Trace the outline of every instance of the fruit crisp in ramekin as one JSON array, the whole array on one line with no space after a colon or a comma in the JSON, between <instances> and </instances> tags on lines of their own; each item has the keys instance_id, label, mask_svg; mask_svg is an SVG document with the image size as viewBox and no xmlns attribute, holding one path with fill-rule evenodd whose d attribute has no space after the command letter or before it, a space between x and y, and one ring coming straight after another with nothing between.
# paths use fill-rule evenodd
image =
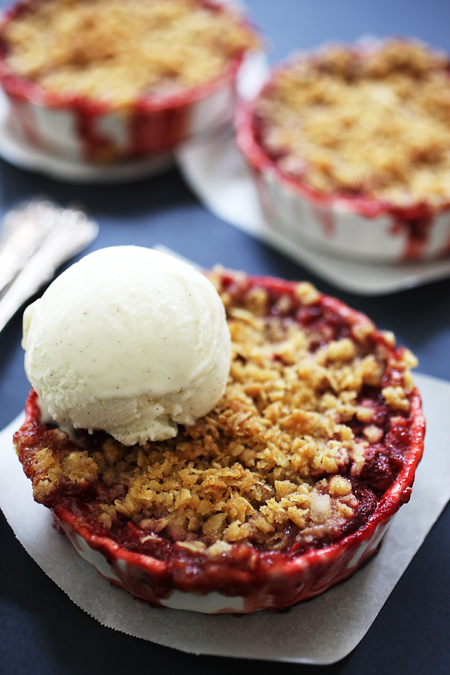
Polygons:
<instances>
[{"instance_id":1,"label":"fruit crisp in ramekin","mask_svg":"<svg viewBox=\"0 0 450 675\"><path fill-rule=\"evenodd\" d=\"M95 0L29 0L18 4L5 14L0 26L0 81L9 101L16 130L32 145L62 157L104 162L133 157L144 157L171 151L187 138L230 121L234 107L236 78L245 54L259 44L256 33L242 16L231 9L209 0Z\"/></svg>"},{"instance_id":2,"label":"fruit crisp in ramekin","mask_svg":"<svg viewBox=\"0 0 450 675\"><path fill-rule=\"evenodd\" d=\"M236 119L238 145L250 166L268 219L281 232L301 244L317 247L324 252L352 258L388 262L427 259L446 254L450 251L450 83L448 58L418 41L402 39L390 39L382 42L329 46L293 59L275 70L256 99L241 106Z\"/></svg>"},{"instance_id":3,"label":"fruit crisp in ramekin","mask_svg":"<svg viewBox=\"0 0 450 675\"><path fill-rule=\"evenodd\" d=\"M317 595L353 574L375 554L394 514L409 499L417 465L422 457L425 426L419 394L410 375L416 359L406 348L396 347L393 335L378 330L368 318L333 298L321 294L310 285L217 270L211 276L225 304L232 342L232 364L225 395L210 413L188 426L181 426L176 438L127 447L103 432L65 431L43 420L36 395L30 392L25 423L15 435L16 451L33 486L34 499L50 508L60 529L66 533L79 552L115 585L152 604L211 613L227 612L247 613L266 608L281 609Z\"/></svg>"}]
</instances>

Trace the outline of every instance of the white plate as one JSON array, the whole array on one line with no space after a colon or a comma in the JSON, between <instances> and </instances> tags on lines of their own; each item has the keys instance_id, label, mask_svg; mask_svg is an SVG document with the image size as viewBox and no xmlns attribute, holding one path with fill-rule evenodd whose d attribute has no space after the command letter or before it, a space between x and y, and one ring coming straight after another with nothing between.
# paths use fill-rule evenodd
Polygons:
<instances>
[{"instance_id":1,"label":"white plate","mask_svg":"<svg viewBox=\"0 0 450 675\"><path fill-rule=\"evenodd\" d=\"M165 170L173 164L174 159L172 154L163 154L147 159L142 159L124 162L108 166L98 167L80 160L59 158L32 146L15 134L9 124L9 104L4 94L0 89L0 156L12 164L20 168L29 169L49 176L53 178L75 183L82 182L124 182L141 177L155 175Z\"/></svg>"}]
</instances>

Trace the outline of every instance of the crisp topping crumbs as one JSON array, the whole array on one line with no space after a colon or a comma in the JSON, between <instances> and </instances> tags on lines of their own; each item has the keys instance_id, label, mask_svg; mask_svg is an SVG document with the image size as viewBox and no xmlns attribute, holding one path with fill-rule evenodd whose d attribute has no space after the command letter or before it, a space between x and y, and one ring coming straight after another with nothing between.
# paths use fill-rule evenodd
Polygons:
<instances>
[{"instance_id":1,"label":"crisp topping crumbs","mask_svg":"<svg viewBox=\"0 0 450 675\"><path fill-rule=\"evenodd\" d=\"M405 439L411 382L409 367L414 361L407 349L398 350L363 316L333 305L308 284L288 285L274 293L260 284L250 285L246 276L216 270L210 277L224 299L232 341L232 362L226 393L213 410L190 426L181 427L176 438L127 448L106 435L77 432L76 447L60 429L48 429L32 448L28 472L33 479L36 500L48 504L83 483L99 493L89 507L90 523L103 534L114 533L123 522L133 524L141 546L155 546L163 540L175 542L186 551L216 557L238 543L276 551L333 541L358 516L360 500L370 486L370 469L389 435L391 444L397 423ZM27 424L15 439L19 456L28 444Z\"/></svg>"},{"instance_id":2,"label":"crisp topping crumbs","mask_svg":"<svg viewBox=\"0 0 450 675\"><path fill-rule=\"evenodd\" d=\"M404 387L398 386L391 386L383 388L382 393L387 403L392 409L407 411L409 408L409 403L408 399L405 395Z\"/></svg>"},{"instance_id":3,"label":"crisp topping crumbs","mask_svg":"<svg viewBox=\"0 0 450 675\"><path fill-rule=\"evenodd\" d=\"M324 194L333 194L374 196L400 207L407 207L424 201L438 207L450 201L450 96L448 59L419 41L392 39L375 46L331 46L294 62L279 70L256 104L256 115L260 125L260 143L283 171L300 179L311 188Z\"/></svg>"}]
</instances>

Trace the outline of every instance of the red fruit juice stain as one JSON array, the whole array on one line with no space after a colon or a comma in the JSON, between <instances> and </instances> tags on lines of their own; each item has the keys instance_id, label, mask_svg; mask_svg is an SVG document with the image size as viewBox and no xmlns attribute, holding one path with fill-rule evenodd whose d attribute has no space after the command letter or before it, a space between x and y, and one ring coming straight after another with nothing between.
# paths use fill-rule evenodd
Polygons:
<instances>
[{"instance_id":1,"label":"red fruit juice stain","mask_svg":"<svg viewBox=\"0 0 450 675\"><path fill-rule=\"evenodd\" d=\"M181 105L172 109L165 109L148 112L139 110L130 116L130 140L129 155L134 156L155 152L168 151L186 138L189 124L189 106Z\"/></svg>"},{"instance_id":2,"label":"red fruit juice stain","mask_svg":"<svg viewBox=\"0 0 450 675\"><path fill-rule=\"evenodd\" d=\"M114 156L114 149L113 144L110 139L99 131L98 126L99 116L83 111L78 111L76 118L76 132L83 148L83 152L86 159L94 161L106 161Z\"/></svg>"},{"instance_id":3,"label":"red fruit juice stain","mask_svg":"<svg viewBox=\"0 0 450 675\"><path fill-rule=\"evenodd\" d=\"M433 222L433 216L424 216L420 217L405 219L394 217L390 231L393 236L401 235L405 235L406 239L402 257L406 261L416 260L423 257L426 251L429 242L430 232Z\"/></svg>"}]
</instances>

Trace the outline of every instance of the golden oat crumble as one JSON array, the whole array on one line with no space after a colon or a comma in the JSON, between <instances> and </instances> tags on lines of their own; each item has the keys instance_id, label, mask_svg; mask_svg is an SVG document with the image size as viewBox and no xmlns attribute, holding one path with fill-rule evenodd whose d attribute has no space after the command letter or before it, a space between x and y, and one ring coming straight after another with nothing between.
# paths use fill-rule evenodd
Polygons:
<instances>
[{"instance_id":1,"label":"golden oat crumble","mask_svg":"<svg viewBox=\"0 0 450 675\"><path fill-rule=\"evenodd\" d=\"M374 341L375 327L365 316L351 324L348 336L326 340L326 331L304 330L292 317L292 306L317 307L321 295L308 283L297 283L293 295L283 294L272 307L267 289L255 287L243 294L234 290L245 284L245 276L234 276L235 289L221 290L220 270L210 276L224 299L232 341L232 363L226 394L210 413L190 427L181 427L177 438L128 448L111 438L93 444L87 434L77 447L57 454L46 448L39 450L37 480L33 480L35 499L46 503L60 484L101 481L110 497L101 503L95 517L107 533L118 519L127 518L143 531L141 543L155 541L162 532L192 551L205 551L211 556L220 555L234 542L258 544L274 549L288 545L294 530L296 541L305 542L328 537L354 515L358 502L350 479L361 474L369 446L382 440L385 431L378 426L373 407L361 394L363 387L382 389L393 336ZM408 350L398 350L395 357L396 384L383 389L388 409L400 414L408 412L408 396L413 386L409 370L416 361ZM364 431L356 437L349 421L358 420ZM64 432L55 430L59 440Z\"/></svg>"},{"instance_id":2,"label":"golden oat crumble","mask_svg":"<svg viewBox=\"0 0 450 675\"><path fill-rule=\"evenodd\" d=\"M43 0L8 23L3 32L3 39L8 48L6 62L12 72L37 82L48 90L69 95L80 95L107 102L116 106L126 106L147 94L165 94L206 81L221 74L230 59L257 45L256 35L234 13L210 11L195 0L76 0Z\"/></svg>"},{"instance_id":3,"label":"golden oat crumble","mask_svg":"<svg viewBox=\"0 0 450 675\"><path fill-rule=\"evenodd\" d=\"M277 73L272 84L257 103L256 112L263 125L261 141L269 153L277 157L280 168L292 175L297 176L314 189L327 194L339 192L375 196L402 208L425 200L436 207L450 201L450 87L448 59L419 41L390 39L374 48L352 48L340 45L329 47L310 57L299 59Z\"/></svg>"}]
</instances>

